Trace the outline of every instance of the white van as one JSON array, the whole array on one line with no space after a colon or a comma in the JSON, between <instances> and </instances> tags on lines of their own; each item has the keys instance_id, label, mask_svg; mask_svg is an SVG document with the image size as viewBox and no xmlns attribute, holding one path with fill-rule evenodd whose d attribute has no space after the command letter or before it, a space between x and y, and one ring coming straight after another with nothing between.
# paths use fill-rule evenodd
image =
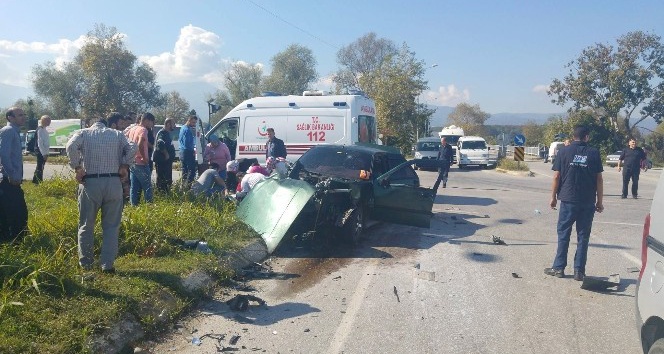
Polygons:
<instances>
[{"instance_id":1,"label":"white van","mask_svg":"<svg viewBox=\"0 0 664 354\"><path fill-rule=\"evenodd\" d=\"M418 139L418 140L415 146L414 153L414 159L438 159L438 153L440 149L441 143L440 139L435 137L427 137ZM415 165L414 167L415 169L422 168L421 166Z\"/></svg>"},{"instance_id":2,"label":"white van","mask_svg":"<svg viewBox=\"0 0 664 354\"><path fill-rule=\"evenodd\" d=\"M636 308L637 326L644 353L664 353L664 217L664 174L661 174L652 202L650 212L646 217L643 230L641 259L642 265L637 281L636 292Z\"/></svg>"},{"instance_id":3,"label":"white van","mask_svg":"<svg viewBox=\"0 0 664 354\"><path fill-rule=\"evenodd\" d=\"M319 144L333 144L378 143L375 102L361 93L342 95L324 95L321 91L310 92L306 90L302 96L279 96L257 97L244 101L233 109L206 133L206 137L214 133L228 145L234 159L246 158L265 162L265 145L268 139L267 128L274 128L276 137L284 141L287 151L287 160L295 161L312 146Z\"/></svg>"},{"instance_id":4,"label":"white van","mask_svg":"<svg viewBox=\"0 0 664 354\"><path fill-rule=\"evenodd\" d=\"M549 159L553 165L554 162L556 157L559 150L563 147L564 147L564 142L552 142L550 145L548 153L549 153L548 157L549 158L545 159L545 164Z\"/></svg>"},{"instance_id":5,"label":"white van","mask_svg":"<svg viewBox=\"0 0 664 354\"><path fill-rule=\"evenodd\" d=\"M492 158L489 153L490 147L488 147L484 138L477 136L465 136L458 139L457 159L458 167L461 169L470 165L475 165L484 168L495 166L497 162L496 158Z\"/></svg>"}]
</instances>

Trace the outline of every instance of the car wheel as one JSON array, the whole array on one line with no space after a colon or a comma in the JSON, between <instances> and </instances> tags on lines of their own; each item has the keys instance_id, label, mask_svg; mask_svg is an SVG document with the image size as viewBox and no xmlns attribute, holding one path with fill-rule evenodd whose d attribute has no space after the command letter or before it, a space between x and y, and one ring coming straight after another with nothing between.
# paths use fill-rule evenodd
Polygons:
<instances>
[{"instance_id":1,"label":"car wheel","mask_svg":"<svg viewBox=\"0 0 664 354\"><path fill-rule=\"evenodd\" d=\"M664 338L660 338L651 346L648 352L648 354L664 354Z\"/></svg>"},{"instance_id":2,"label":"car wheel","mask_svg":"<svg viewBox=\"0 0 664 354\"><path fill-rule=\"evenodd\" d=\"M346 213L350 213L342 229L342 232L348 243L353 246L357 246L361 240L362 234L364 227L364 213L362 207L358 207L350 210Z\"/></svg>"},{"instance_id":3,"label":"car wheel","mask_svg":"<svg viewBox=\"0 0 664 354\"><path fill-rule=\"evenodd\" d=\"M463 169L463 165L459 164L458 167L459 169Z\"/></svg>"}]
</instances>

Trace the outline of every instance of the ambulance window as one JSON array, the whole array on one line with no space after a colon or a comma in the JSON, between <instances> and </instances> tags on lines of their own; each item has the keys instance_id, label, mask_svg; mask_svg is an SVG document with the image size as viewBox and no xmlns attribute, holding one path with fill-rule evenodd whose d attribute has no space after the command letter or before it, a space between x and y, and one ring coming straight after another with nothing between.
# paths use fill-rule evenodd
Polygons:
<instances>
[{"instance_id":1,"label":"ambulance window","mask_svg":"<svg viewBox=\"0 0 664 354\"><path fill-rule=\"evenodd\" d=\"M218 127L213 133L217 135L228 147L231 153L231 157L235 160L236 146L237 148L238 125L238 121L234 119L230 119L221 123Z\"/></svg>"},{"instance_id":2,"label":"ambulance window","mask_svg":"<svg viewBox=\"0 0 664 354\"><path fill-rule=\"evenodd\" d=\"M358 126L359 130L358 135L358 142L363 143L376 143L376 128L375 117L370 116L360 115L358 118Z\"/></svg>"}]
</instances>

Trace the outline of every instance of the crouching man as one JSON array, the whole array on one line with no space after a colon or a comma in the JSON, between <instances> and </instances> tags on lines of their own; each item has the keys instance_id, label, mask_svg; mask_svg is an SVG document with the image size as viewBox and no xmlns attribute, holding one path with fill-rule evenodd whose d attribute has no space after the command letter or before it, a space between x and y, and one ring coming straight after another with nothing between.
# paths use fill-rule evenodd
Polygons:
<instances>
[{"instance_id":1,"label":"crouching man","mask_svg":"<svg viewBox=\"0 0 664 354\"><path fill-rule=\"evenodd\" d=\"M226 184L220 175L220 166L216 163L211 163L208 169L202 173L198 179L192 183L191 192L192 196L201 196L212 197L216 195L224 195L226 190Z\"/></svg>"}]
</instances>

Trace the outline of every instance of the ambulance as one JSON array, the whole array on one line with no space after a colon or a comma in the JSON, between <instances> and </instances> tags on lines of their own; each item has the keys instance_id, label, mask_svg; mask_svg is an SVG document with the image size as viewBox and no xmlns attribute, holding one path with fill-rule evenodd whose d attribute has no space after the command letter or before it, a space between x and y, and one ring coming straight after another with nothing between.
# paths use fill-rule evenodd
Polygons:
<instances>
[{"instance_id":1,"label":"ambulance","mask_svg":"<svg viewBox=\"0 0 664 354\"><path fill-rule=\"evenodd\" d=\"M276 137L284 141L287 152L287 160L294 161L314 145L323 144L333 144L378 143L375 102L358 90L345 95L326 95L321 91L305 91L302 96L293 95L285 96L262 96L246 100L234 108L205 134L206 138L215 133L230 148L233 159L255 159L264 164L266 157L265 145L268 139L267 128L274 128Z\"/></svg>"}]
</instances>

